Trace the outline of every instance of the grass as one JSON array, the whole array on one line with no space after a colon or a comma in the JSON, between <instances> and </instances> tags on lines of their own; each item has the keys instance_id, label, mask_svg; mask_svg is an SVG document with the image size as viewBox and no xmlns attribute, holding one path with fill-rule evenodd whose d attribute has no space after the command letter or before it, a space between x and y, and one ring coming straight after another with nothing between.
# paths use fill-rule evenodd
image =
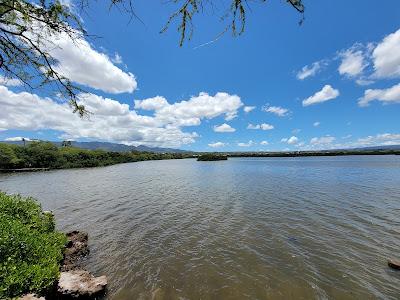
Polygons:
<instances>
[{"instance_id":1,"label":"grass","mask_svg":"<svg viewBox=\"0 0 400 300\"><path fill-rule=\"evenodd\" d=\"M31 198L25 198L18 195L10 195L0 192L0 299L14 298L29 292L44 294L52 289L59 276L60 263L63 257L63 252L66 241L65 235L59 232L55 231L55 226L54 217L50 214L43 212L39 203L35 200Z\"/></svg>"}]
</instances>

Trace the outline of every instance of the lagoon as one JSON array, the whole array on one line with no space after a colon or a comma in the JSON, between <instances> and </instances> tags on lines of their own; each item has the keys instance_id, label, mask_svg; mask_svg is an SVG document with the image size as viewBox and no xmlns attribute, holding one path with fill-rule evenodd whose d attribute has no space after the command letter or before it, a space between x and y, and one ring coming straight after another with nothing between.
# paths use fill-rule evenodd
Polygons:
<instances>
[{"instance_id":1,"label":"lagoon","mask_svg":"<svg viewBox=\"0 0 400 300\"><path fill-rule=\"evenodd\" d=\"M106 274L109 279L108 299L342 299L399 299L400 272L387 268L387 258L400 258L400 156L346 156L341 157L255 158L231 158L227 161L198 162L194 159L137 162L100 168L49 171L44 173L0 174L0 189L10 193L19 193L37 198L46 210L53 210L60 230L67 231L77 229L89 232L91 253L82 264L96 275Z\"/></svg>"}]
</instances>

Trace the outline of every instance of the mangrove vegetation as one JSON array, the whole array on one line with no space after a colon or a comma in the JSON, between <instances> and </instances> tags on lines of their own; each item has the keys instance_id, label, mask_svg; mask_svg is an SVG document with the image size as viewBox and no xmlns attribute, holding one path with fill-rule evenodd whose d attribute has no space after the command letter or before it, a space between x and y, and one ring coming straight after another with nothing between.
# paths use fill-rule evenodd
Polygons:
<instances>
[{"instance_id":1,"label":"mangrove vegetation","mask_svg":"<svg viewBox=\"0 0 400 300\"><path fill-rule=\"evenodd\" d=\"M55 224L53 214L43 212L39 203L35 200L31 198L26 198L16 195L10 195L0 192L0 299L10 299L30 292L41 294L45 294L51 291L59 276L61 262L63 258L64 247L67 240L64 234L55 231Z\"/></svg>"},{"instance_id":2,"label":"mangrove vegetation","mask_svg":"<svg viewBox=\"0 0 400 300\"><path fill-rule=\"evenodd\" d=\"M55 169L90 167L104 166L116 164L149 160L178 159L192 157L190 153L159 153L134 151L128 152L115 152L100 150L90 150L72 147L67 145L59 147L50 142L31 142L25 145L17 145L0 143L0 170L6 171L16 169L44 168Z\"/></svg>"}]
</instances>

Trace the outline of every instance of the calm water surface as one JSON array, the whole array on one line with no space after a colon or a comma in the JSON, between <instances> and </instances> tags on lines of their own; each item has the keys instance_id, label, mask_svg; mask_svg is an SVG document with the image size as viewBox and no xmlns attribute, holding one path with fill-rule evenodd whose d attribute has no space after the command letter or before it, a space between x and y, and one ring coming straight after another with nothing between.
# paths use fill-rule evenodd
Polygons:
<instances>
[{"instance_id":1,"label":"calm water surface","mask_svg":"<svg viewBox=\"0 0 400 300\"><path fill-rule=\"evenodd\" d=\"M400 257L400 156L293 158L239 158L216 162L198 162L192 159L133 163L102 168L67 170L39 173L0 175L0 190L34 196L39 199L45 209L54 210L60 230L80 229L89 232L91 252L84 264L97 275L106 274L109 279L108 299L381 299L400 299L400 273L389 269L385 264L388 257Z\"/></svg>"}]
</instances>

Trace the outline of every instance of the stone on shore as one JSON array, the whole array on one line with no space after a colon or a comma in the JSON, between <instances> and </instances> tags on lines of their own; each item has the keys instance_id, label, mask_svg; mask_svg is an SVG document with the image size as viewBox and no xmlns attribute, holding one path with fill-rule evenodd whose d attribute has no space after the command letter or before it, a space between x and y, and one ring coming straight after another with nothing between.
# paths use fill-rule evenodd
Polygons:
<instances>
[{"instance_id":1,"label":"stone on shore","mask_svg":"<svg viewBox=\"0 0 400 300\"><path fill-rule=\"evenodd\" d=\"M400 260L389 259L388 262L388 266L394 269L400 270Z\"/></svg>"},{"instance_id":2,"label":"stone on shore","mask_svg":"<svg viewBox=\"0 0 400 300\"><path fill-rule=\"evenodd\" d=\"M87 255L89 253L88 242L88 234L84 232L78 231L72 231L66 234L68 242L66 246L64 257L64 263L63 261L62 271L68 271L73 269L77 267L76 265L78 260L82 257Z\"/></svg>"},{"instance_id":3,"label":"stone on shore","mask_svg":"<svg viewBox=\"0 0 400 300\"><path fill-rule=\"evenodd\" d=\"M26 295L25 295L19 298L19 300L45 300L45 298L44 297L40 297L35 294L28 294Z\"/></svg>"},{"instance_id":4,"label":"stone on shore","mask_svg":"<svg viewBox=\"0 0 400 300\"><path fill-rule=\"evenodd\" d=\"M94 297L104 292L107 284L107 280L106 276L95 277L87 271L83 270L73 270L66 272L61 272L58 284L58 293L65 297L76 298L89 298Z\"/></svg>"}]
</instances>

